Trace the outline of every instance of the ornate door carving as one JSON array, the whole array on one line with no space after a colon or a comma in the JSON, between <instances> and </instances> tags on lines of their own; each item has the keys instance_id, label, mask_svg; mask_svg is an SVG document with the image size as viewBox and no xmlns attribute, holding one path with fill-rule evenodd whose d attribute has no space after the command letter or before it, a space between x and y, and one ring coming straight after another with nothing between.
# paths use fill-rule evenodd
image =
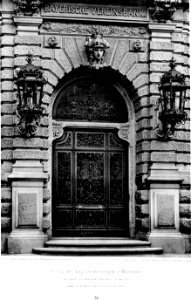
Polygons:
<instances>
[{"instance_id":1,"label":"ornate door carving","mask_svg":"<svg viewBox=\"0 0 191 300\"><path fill-rule=\"evenodd\" d=\"M56 141L54 145L54 157L53 198L53 232L54 236L97 236L111 236L128 235L128 210L127 171L127 154L128 152L124 143L116 137L114 130L107 130L103 131L89 130L90 131L69 129L62 138Z\"/></svg>"}]
</instances>

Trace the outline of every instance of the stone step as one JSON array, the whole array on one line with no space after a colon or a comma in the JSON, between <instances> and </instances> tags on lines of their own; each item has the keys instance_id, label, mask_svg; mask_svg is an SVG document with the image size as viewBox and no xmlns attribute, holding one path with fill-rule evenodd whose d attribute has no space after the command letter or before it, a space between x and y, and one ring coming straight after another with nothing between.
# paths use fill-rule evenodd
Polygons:
<instances>
[{"instance_id":1,"label":"stone step","mask_svg":"<svg viewBox=\"0 0 191 300\"><path fill-rule=\"evenodd\" d=\"M33 252L34 254L55 255L137 255L156 254L162 254L163 251L162 248L141 247L121 247L123 248L115 247L105 247L103 246L98 248L96 247L49 247L37 248L33 248Z\"/></svg>"},{"instance_id":2,"label":"stone step","mask_svg":"<svg viewBox=\"0 0 191 300\"><path fill-rule=\"evenodd\" d=\"M106 238L108 239L100 238L65 238L63 239L53 239L45 243L44 247L71 247L75 246L80 247L92 247L96 248L105 246L110 248L111 247L148 247L150 246L150 242L146 241L135 240L124 238L125 239L117 238Z\"/></svg>"}]
</instances>

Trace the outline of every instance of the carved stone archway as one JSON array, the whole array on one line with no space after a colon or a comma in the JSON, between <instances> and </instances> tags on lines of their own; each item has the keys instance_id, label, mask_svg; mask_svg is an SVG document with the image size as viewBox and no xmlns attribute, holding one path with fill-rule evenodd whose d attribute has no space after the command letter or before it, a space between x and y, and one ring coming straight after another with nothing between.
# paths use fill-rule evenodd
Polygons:
<instances>
[{"instance_id":1,"label":"carved stone archway","mask_svg":"<svg viewBox=\"0 0 191 300\"><path fill-rule=\"evenodd\" d=\"M61 92L74 82L84 75L83 70L79 70L72 72L61 81L54 93L51 100L50 109L52 117L50 128L50 151L52 152L52 148L53 142L58 139L63 135L65 129L70 128L103 129L113 129L117 130L118 136L120 139L126 141L128 144L128 158L129 156L128 173L129 201L129 233L130 237L135 237L135 193L136 189L135 180L136 165L135 154L135 120L134 109L133 104L129 97L128 88L128 82L124 83L117 74L117 72L110 72L113 70L106 70L106 72L103 76L103 78L110 78L109 81L110 83L123 100L126 108L128 116L127 121L124 119L121 123L119 120L111 122L105 120L101 121L87 120L84 121L76 119L68 120L63 120L56 118L54 111L57 106L57 100ZM132 91L132 87L129 83L129 90ZM92 72L98 72L90 70L90 77ZM52 153L50 155L52 158ZM51 180L49 184L51 185Z\"/></svg>"}]
</instances>

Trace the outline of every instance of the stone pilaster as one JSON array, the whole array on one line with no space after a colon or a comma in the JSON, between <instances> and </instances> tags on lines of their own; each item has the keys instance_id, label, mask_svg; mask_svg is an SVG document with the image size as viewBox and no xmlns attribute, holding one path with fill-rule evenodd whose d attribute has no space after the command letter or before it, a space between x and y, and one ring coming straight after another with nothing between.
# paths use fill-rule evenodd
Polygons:
<instances>
[{"instance_id":1,"label":"stone pilaster","mask_svg":"<svg viewBox=\"0 0 191 300\"><path fill-rule=\"evenodd\" d=\"M16 162L13 166L13 171L9 178L12 183L12 231L8 239L8 254L14 254L31 253L33 247L43 246L46 237L43 232L43 188L44 182L47 178L43 171L43 168L41 164L38 160L21 160Z\"/></svg>"}]
</instances>

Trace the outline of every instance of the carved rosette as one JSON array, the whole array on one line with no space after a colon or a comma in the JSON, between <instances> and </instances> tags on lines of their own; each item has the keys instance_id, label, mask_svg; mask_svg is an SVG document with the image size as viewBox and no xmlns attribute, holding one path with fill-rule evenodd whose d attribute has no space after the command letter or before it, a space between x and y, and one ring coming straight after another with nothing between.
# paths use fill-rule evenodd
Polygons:
<instances>
[{"instance_id":1,"label":"carved rosette","mask_svg":"<svg viewBox=\"0 0 191 300\"><path fill-rule=\"evenodd\" d=\"M40 0L14 0L15 8L15 10L16 14L21 15L23 15L30 16L39 12L42 1Z\"/></svg>"}]
</instances>

